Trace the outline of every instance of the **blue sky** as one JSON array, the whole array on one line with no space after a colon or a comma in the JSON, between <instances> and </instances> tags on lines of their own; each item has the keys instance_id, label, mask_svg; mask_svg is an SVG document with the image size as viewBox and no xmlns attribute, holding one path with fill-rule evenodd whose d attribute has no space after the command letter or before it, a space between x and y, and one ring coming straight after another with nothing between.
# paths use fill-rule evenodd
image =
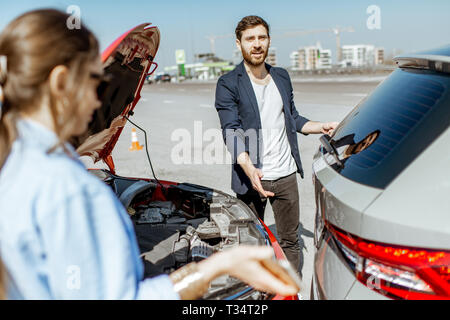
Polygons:
<instances>
[{"instance_id":1,"label":"blue sky","mask_svg":"<svg viewBox=\"0 0 450 320\"><path fill-rule=\"evenodd\" d=\"M343 0L339 1L325 0L320 1L286 0L228 0L224 1L206 0L185 1L177 0L125 0L68 0L42 0L38 1L24 0L7 1L0 0L0 29L19 14L35 8L50 7L66 10L69 5L79 5L82 20L99 37L102 49L127 30L143 22L150 22L159 27L162 35L161 44L156 60L161 67L175 64L175 49L185 49L187 62L192 62L194 53L209 52L210 43L205 37L209 35L217 35L232 34L238 21L244 16L254 14L262 16L272 27L272 46L276 47L279 65L287 67L289 63L289 54L300 46L313 45L319 40L323 48L330 48L335 56L335 36L330 33L322 33L306 36L276 39L275 35L294 30L305 29L321 29L339 26L352 26L356 32L341 34L341 44L372 44L385 48L387 55L394 50L406 52L432 48L450 44L450 0L388 0ZM377 5L381 11L381 30L369 30L366 25L368 17L366 10L369 5ZM216 54L230 60L235 46L233 38L216 39Z\"/></svg>"}]
</instances>

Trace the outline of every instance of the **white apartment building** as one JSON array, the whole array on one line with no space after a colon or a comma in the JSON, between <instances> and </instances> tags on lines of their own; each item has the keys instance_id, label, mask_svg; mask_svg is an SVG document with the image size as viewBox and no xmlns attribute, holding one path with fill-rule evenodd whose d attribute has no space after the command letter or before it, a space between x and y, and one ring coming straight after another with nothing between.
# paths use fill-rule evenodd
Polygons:
<instances>
[{"instance_id":1,"label":"white apartment building","mask_svg":"<svg viewBox=\"0 0 450 320\"><path fill-rule=\"evenodd\" d=\"M332 66L332 55L331 50L327 49L321 49L319 52L318 65L318 69L324 69L331 68Z\"/></svg>"},{"instance_id":2,"label":"white apartment building","mask_svg":"<svg viewBox=\"0 0 450 320\"><path fill-rule=\"evenodd\" d=\"M341 66L346 67L368 67L385 63L384 62L384 48L376 48L372 45L343 45L342 48L342 57Z\"/></svg>"},{"instance_id":3,"label":"white apartment building","mask_svg":"<svg viewBox=\"0 0 450 320\"><path fill-rule=\"evenodd\" d=\"M380 65L384 64L384 48L376 48L375 51L374 57L375 61L375 65Z\"/></svg>"},{"instance_id":4,"label":"white apartment building","mask_svg":"<svg viewBox=\"0 0 450 320\"><path fill-rule=\"evenodd\" d=\"M299 51L294 51L290 53L290 59L291 63L290 63L292 71L293 70L300 70L299 55Z\"/></svg>"},{"instance_id":5,"label":"white apartment building","mask_svg":"<svg viewBox=\"0 0 450 320\"><path fill-rule=\"evenodd\" d=\"M295 51L290 54L291 64L292 70L304 71L309 70L315 70L331 68L332 67L332 63L331 59L332 55L331 50L327 49L322 49L319 42L316 46L310 46L299 48L299 50Z\"/></svg>"}]
</instances>

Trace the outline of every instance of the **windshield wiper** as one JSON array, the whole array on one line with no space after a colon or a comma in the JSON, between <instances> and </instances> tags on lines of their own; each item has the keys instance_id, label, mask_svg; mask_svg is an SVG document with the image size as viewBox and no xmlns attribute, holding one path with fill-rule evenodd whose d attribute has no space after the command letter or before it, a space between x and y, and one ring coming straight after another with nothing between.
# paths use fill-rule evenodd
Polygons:
<instances>
[{"instance_id":1,"label":"windshield wiper","mask_svg":"<svg viewBox=\"0 0 450 320\"><path fill-rule=\"evenodd\" d=\"M329 135L325 134L326 135L322 135L319 139L321 143L324 147L327 152L333 156L335 160L339 167L343 167L343 164L339 158L336 150L332 144L330 142L331 138Z\"/></svg>"}]
</instances>

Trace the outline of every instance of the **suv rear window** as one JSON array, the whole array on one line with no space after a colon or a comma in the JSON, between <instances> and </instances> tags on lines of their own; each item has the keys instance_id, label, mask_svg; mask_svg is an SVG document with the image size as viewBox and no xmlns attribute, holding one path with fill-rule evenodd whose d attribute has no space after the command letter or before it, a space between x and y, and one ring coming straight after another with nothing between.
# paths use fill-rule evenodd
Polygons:
<instances>
[{"instance_id":1,"label":"suv rear window","mask_svg":"<svg viewBox=\"0 0 450 320\"><path fill-rule=\"evenodd\" d=\"M397 69L369 96L364 100L344 119L336 130L331 143L338 151L343 167L333 166L342 175L354 181L378 188L384 188L450 125L450 75L435 73L431 71L410 69Z\"/></svg>"}]
</instances>

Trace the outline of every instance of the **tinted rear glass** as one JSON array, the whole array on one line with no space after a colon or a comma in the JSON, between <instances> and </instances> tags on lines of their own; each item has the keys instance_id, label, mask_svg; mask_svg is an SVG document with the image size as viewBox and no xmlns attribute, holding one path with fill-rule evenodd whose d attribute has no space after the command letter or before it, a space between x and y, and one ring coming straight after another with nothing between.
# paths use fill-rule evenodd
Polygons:
<instances>
[{"instance_id":1,"label":"tinted rear glass","mask_svg":"<svg viewBox=\"0 0 450 320\"><path fill-rule=\"evenodd\" d=\"M368 97L364 100L345 118L337 129L333 138L332 143L339 152L343 167L333 166L336 170L349 179L371 186L379 188L384 188L450 125L450 76L445 74L439 74L428 71L408 69L399 69L394 72Z\"/></svg>"}]
</instances>

